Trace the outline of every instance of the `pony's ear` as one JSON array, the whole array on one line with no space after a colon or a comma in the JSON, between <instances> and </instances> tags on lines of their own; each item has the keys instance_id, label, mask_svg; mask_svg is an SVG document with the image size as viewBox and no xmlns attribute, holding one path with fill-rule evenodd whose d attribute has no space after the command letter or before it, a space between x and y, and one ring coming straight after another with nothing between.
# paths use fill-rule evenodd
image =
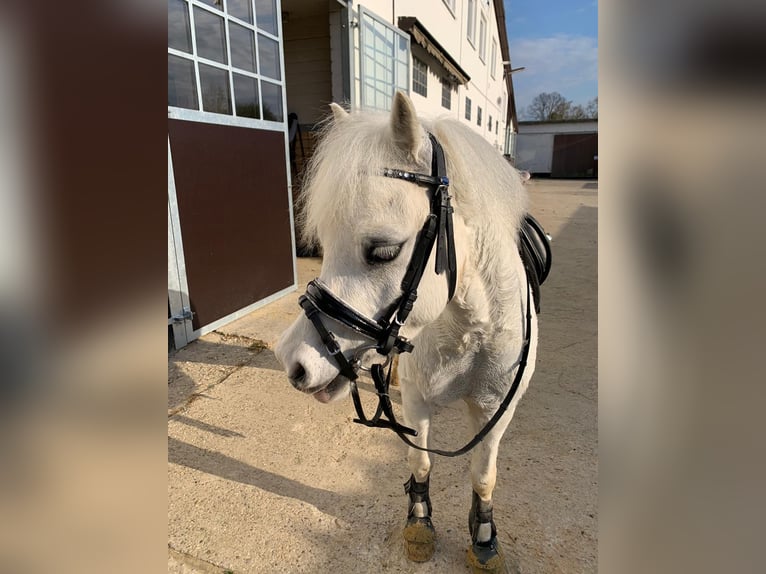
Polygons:
<instances>
[{"instance_id":1,"label":"pony's ear","mask_svg":"<svg viewBox=\"0 0 766 574\"><path fill-rule=\"evenodd\" d=\"M417 158L422 144L422 135L420 126L415 109L410 99L399 90L395 94L391 114L390 124L394 139L397 146L404 151L410 154L413 158Z\"/></svg>"},{"instance_id":2,"label":"pony's ear","mask_svg":"<svg viewBox=\"0 0 766 574\"><path fill-rule=\"evenodd\" d=\"M339 123L343 121L349 117L349 114L339 105L335 103L331 103L329 104L333 114L335 123Z\"/></svg>"}]
</instances>

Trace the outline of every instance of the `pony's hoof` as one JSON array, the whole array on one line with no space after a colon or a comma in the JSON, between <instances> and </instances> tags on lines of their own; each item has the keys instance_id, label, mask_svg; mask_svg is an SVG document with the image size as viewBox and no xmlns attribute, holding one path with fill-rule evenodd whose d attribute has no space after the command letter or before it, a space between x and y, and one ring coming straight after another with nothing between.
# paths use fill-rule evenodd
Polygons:
<instances>
[{"instance_id":1,"label":"pony's hoof","mask_svg":"<svg viewBox=\"0 0 766 574\"><path fill-rule=\"evenodd\" d=\"M408 520L403 532L406 553L409 560L416 562L425 562L431 559L435 551L435 541L436 537L435 530L431 522L430 518L421 518L413 517Z\"/></svg>"},{"instance_id":2,"label":"pony's hoof","mask_svg":"<svg viewBox=\"0 0 766 574\"><path fill-rule=\"evenodd\" d=\"M467 551L467 563L473 574L506 574L507 571L505 559L496 537L493 537L487 545L478 543L473 544Z\"/></svg>"}]
</instances>

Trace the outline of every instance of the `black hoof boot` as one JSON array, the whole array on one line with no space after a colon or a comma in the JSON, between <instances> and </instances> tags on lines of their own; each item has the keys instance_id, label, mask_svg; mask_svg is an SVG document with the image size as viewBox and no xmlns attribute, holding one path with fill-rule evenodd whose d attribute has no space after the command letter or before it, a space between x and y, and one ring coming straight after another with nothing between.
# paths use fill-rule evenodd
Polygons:
<instances>
[{"instance_id":1,"label":"black hoof boot","mask_svg":"<svg viewBox=\"0 0 766 574\"><path fill-rule=\"evenodd\" d=\"M424 562L431 559L435 550L435 531L431 521L431 503L428 490L430 477L423 483L418 483L413 476L404 484L405 491L409 496L408 518L403 533L407 558L416 562ZM426 517L415 516L414 507L416 503L424 503L426 508Z\"/></svg>"},{"instance_id":2,"label":"black hoof boot","mask_svg":"<svg viewBox=\"0 0 766 574\"><path fill-rule=\"evenodd\" d=\"M482 501L476 492L473 492L472 506L469 515L469 529L472 539L472 544L467 553L467 563L473 574L500 574L506 572L505 559L496 536L496 527L492 517L492 503ZM491 524L491 538L486 541L478 541L479 528L483 524Z\"/></svg>"}]
</instances>

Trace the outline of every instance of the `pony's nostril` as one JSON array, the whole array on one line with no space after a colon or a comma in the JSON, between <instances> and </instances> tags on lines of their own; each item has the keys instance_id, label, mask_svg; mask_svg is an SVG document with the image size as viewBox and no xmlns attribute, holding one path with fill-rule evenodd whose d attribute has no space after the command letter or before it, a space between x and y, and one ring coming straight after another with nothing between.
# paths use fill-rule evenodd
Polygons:
<instances>
[{"instance_id":1,"label":"pony's nostril","mask_svg":"<svg viewBox=\"0 0 766 574\"><path fill-rule=\"evenodd\" d=\"M303 386L305 380L306 372L302 365L299 362L291 371L288 375L292 385L297 388L299 388Z\"/></svg>"}]
</instances>

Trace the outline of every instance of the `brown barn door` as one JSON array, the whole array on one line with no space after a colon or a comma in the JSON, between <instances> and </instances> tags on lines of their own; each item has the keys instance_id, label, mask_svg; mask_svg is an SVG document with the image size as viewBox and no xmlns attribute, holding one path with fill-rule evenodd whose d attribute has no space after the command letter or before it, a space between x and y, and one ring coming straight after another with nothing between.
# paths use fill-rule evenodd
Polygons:
<instances>
[{"instance_id":1,"label":"brown barn door","mask_svg":"<svg viewBox=\"0 0 766 574\"><path fill-rule=\"evenodd\" d=\"M568 178L597 177L596 164L596 158L598 151L598 134L557 134L554 138L554 144L551 173L551 177Z\"/></svg>"},{"instance_id":2,"label":"brown barn door","mask_svg":"<svg viewBox=\"0 0 766 574\"><path fill-rule=\"evenodd\" d=\"M262 130L185 121L169 120L169 131L189 299L193 329L197 331L294 285L292 230L287 180L284 132Z\"/></svg>"}]
</instances>

